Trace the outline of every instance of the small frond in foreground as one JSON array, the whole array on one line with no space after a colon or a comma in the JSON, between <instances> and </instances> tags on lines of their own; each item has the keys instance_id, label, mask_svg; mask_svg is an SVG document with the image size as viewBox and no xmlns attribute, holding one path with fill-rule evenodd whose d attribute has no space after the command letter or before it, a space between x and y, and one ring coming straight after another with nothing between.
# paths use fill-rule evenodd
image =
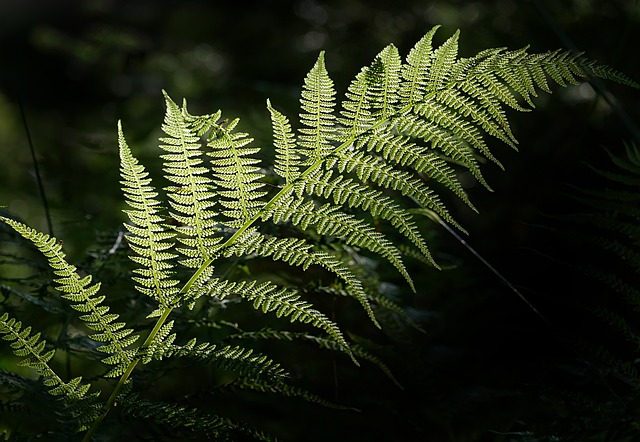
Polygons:
<instances>
[{"instance_id":1,"label":"small frond in foreground","mask_svg":"<svg viewBox=\"0 0 640 442\"><path fill-rule=\"evenodd\" d=\"M67 262L60 242L55 238L43 233L38 232L16 221L2 217L0 219L9 225L25 238L33 243L48 260L50 266L57 277L54 281L59 285L55 288L62 293L62 297L70 301L72 308L84 314L79 317L90 329L98 331L88 337L99 343L105 343L96 349L110 355L102 359L103 363L114 366L107 375L111 377L119 376L132 361L136 350L128 348L138 340L139 335L132 335L133 330L125 327L125 322L114 322L119 318L119 314L109 313L110 308L102 304L105 299L104 295L97 296L101 283L91 285L92 275L81 277L78 273L76 267Z\"/></svg>"},{"instance_id":2,"label":"small frond in foreground","mask_svg":"<svg viewBox=\"0 0 640 442\"><path fill-rule=\"evenodd\" d=\"M19 364L34 370L43 377L43 382L52 396L59 396L63 404L64 414L70 415L72 419L77 425L77 431L85 430L94 421L101 409L101 405L98 401L98 392L89 393L91 385L83 382L82 377L76 377L65 383L49 364L55 353L54 349L44 352L48 342L40 338L40 333L31 334L31 326L23 327L21 322L5 313L0 318L0 333L5 341L11 342L10 346L16 356L23 358Z\"/></svg>"}]
</instances>

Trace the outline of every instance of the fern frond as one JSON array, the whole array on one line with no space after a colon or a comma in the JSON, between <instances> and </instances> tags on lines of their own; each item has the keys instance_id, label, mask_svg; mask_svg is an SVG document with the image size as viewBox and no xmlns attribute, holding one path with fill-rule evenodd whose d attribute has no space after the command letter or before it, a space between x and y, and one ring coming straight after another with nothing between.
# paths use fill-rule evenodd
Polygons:
<instances>
[{"instance_id":1,"label":"fern frond","mask_svg":"<svg viewBox=\"0 0 640 442\"><path fill-rule=\"evenodd\" d=\"M423 207L428 208L436 212L450 223L462 231L464 230L452 217L436 192L415 176L405 171L396 169L385 162L380 158L373 158L362 152L356 151L352 152L335 154L335 160L328 162L331 166L335 165L340 173L354 172L361 181L370 181L384 188L388 188L398 191L414 200Z\"/></svg>"},{"instance_id":2,"label":"fern frond","mask_svg":"<svg viewBox=\"0 0 640 442\"><path fill-rule=\"evenodd\" d=\"M225 251L225 256L230 256L234 255L239 256L255 254L262 257L270 257L275 260L280 260L295 266L300 266L305 270L311 265L315 263L312 250L313 246L303 239L297 238L286 238L268 237L259 233L254 229L250 229L242 234L238 239L235 244Z\"/></svg>"},{"instance_id":3,"label":"fern frond","mask_svg":"<svg viewBox=\"0 0 640 442\"><path fill-rule=\"evenodd\" d=\"M15 355L23 358L19 365L30 367L35 370L41 375L45 376L45 381L49 387L62 386L55 394L67 393L71 396L75 395L75 388L71 387L65 390L67 384L62 381L53 370L49 367L48 362L55 354L55 350L50 350L43 354L46 345L46 341L40 338L40 332L32 335L30 326L23 328L21 322L9 317L8 313L4 313L0 318L0 333L4 334L3 339L12 342L10 345Z\"/></svg>"},{"instance_id":4,"label":"fern frond","mask_svg":"<svg viewBox=\"0 0 640 442\"><path fill-rule=\"evenodd\" d=\"M284 383L266 383L244 378L239 378L225 385L224 388L233 390L238 389L246 389L266 393L276 394L280 396L299 398L307 402L338 410L342 410L361 411L356 408L332 402L321 397L304 389Z\"/></svg>"},{"instance_id":5,"label":"fern frond","mask_svg":"<svg viewBox=\"0 0 640 442\"><path fill-rule=\"evenodd\" d=\"M278 211L274 215L274 222L285 222L289 221L303 230L313 226L320 235L335 236L340 238L348 244L365 248L385 258L397 268L413 288L412 281L401 258L401 254L395 246L382 234L376 231L368 224L352 215L340 211L338 207L332 204L325 204L321 206L316 206L313 201L295 200L291 197L284 200Z\"/></svg>"},{"instance_id":6,"label":"fern frond","mask_svg":"<svg viewBox=\"0 0 640 442\"><path fill-rule=\"evenodd\" d=\"M219 349L214 345L204 346L200 344L192 349L176 347L171 351L176 351L177 355L204 361L216 367L223 369L232 371L239 375L254 379L261 379L279 382L289 376L287 372L277 363L265 355L254 352L253 350L238 346L225 346Z\"/></svg>"},{"instance_id":7,"label":"fern frond","mask_svg":"<svg viewBox=\"0 0 640 442\"><path fill-rule=\"evenodd\" d=\"M399 91L401 68L401 59L397 48L393 45L389 45L377 55L383 68L378 103L376 107L380 109L376 114L377 118L386 119L394 112L399 100Z\"/></svg>"},{"instance_id":8,"label":"fern frond","mask_svg":"<svg viewBox=\"0 0 640 442\"><path fill-rule=\"evenodd\" d=\"M426 79L425 90L437 90L445 87L450 83L450 79L456 60L458 49L459 30L458 30L439 47L435 50L431 56L431 61Z\"/></svg>"},{"instance_id":9,"label":"fern frond","mask_svg":"<svg viewBox=\"0 0 640 442\"><path fill-rule=\"evenodd\" d=\"M284 178L287 184L293 182L300 174L298 164L301 158L295 143L295 139L288 118L272 107L270 101L267 99L267 107L271 115L273 130L274 144L276 148L276 155L274 169L277 174Z\"/></svg>"},{"instance_id":10,"label":"fern frond","mask_svg":"<svg viewBox=\"0 0 640 442\"><path fill-rule=\"evenodd\" d=\"M250 156L258 152L260 148L246 147L253 140L245 133L234 131L240 119L235 119L225 125L221 125L211 132L207 144L212 150L206 153L212 158L211 165L220 205L224 208L221 212L230 219L225 223L231 227L237 228L242 226L254 217L265 204L259 199L267 193L261 190L264 184L257 182L264 176L259 167L254 166L260 161Z\"/></svg>"},{"instance_id":11,"label":"fern frond","mask_svg":"<svg viewBox=\"0 0 640 442\"><path fill-rule=\"evenodd\" d=\"M323 52L306 80L302 98L304 137L295 144L292 137L289 120L267 103L273 123L279 174L285 175L285 186L236 232L227 245L232 247L256 221L290 222L302 230L312 227L321 235L334 236L347 244L364 248L390 261L411 284L398 250L362 219L342 211L345 206L361 208L375 216L383 213L395 228L410 239L429 261L433 259L417 229L411 227L409 215L381 197L386 189L398 191L422 208L435 212L449 223L464 231L452 217L436 191L425 184L421 175L426 175L453 192L473 209L472 204L456 176L451 163L461 165L470 171L479 182L489 188L480 170L482 157L501 165L490 149L485 137L489 135L514 148L517 143L503 109L504 105L523 111L527 109L518 103L522 100L530 104L538 89L549 91L547 78L558 82L575 80L593 73L593 63L567 53L528 54L526 49L507 52L503 49L489 49L469 58L457 59L458 31L434 51L432 41L438 27L434 27L412 49L405 64L401 64L395 47L391 45L382 50L368 67L363 68L349 86L339 114L334 118L330 118L334 94L332 84L324 67ZM331 202L319 205L309 196L321 196ZM299 158L295 147L306 149L306 161ZM346 174L354 174L360 182L351 181ZM295 175L288 174L287 170L295 170ZM369 188L374 184L382 190Z\"/></svg>"},{"instance_id":12,"label":"fern frond","mask_svg":"<svg viewBox=\"0 0 640 442\"><path fill-rule=\"evenodd\" d=\"M443 130L451 134L455 140L463 145L470 146L487 158L502 167L499 161L492 155L483 138L479 126L490 134L513 146L512 140L513 136L494 122L491 113L484 111L473 102L463 96L451 91L437 93L432 101L427 101L416 106L415 111L420 118L436 124ZM460 113L470 115L474 123L460 119ZM475 165L471 162L468 167L473 171ZM466 157L454 154L462 158Z\"/></svg>"},{"instance_id":13,"label":"fern frond","mask_svg":"<svg viewBox=\"0 0 640 442\"><path fill-rule=\"evenodd\" d=\"M372 321L379 327L360 281L336 256L326 251L312 250L313 245L307 243L304 239L267 237L254 230L250 230L241 235L236 244L227 250L226 255L230 257L233 253L238 256L254 253L262 257L268 257L286 262L291 265L300 266L305 270L311 265L319 265L334 274L345 282L348 293L360 302ZM278 220L278 214L274 218Z\"/></svg>"},{"instance_id":14,"label":"fern frond","mask_svg":"<svg viewBox=\"0 0 640 442\"><path fill-rule=\"evenodd\" d=\"M257 353L250 349L238 346L221 346L207 342L197 343L195 337L183 346L173 344L176 335L167 335L173 324L167 323L164 332L158 334L156 339L147 349L143 362L146 363L152 360L160 360L164 358L184 358L199 361L211 366L230 371L240 376L272 382L278 382L288 377L286 371L277 363L265 355Z\"/></svg>"},{"instance_id":15,"label":"fern frond","mask_svg":"<svg viewBox=\"0 0 640 442\"><path fill-rule=\"evenodd\" d=\"M397 132L410 139L415 139L421 142L430 144L431 149L442 151L446 159L462 166L469 170L478 181L487 188L490 189L483 176L480 169L477 155L469 145L458 139L445 128L442 127L436 122L425 120L419 115L412 113L406 113L393 119ZM456 191L455 185L452 190Z\"/></svg>"},{"instance_id":16,"label":"fern frond","mask_svg":"<svg viewBox=\"0 0 640 442\"><path fill-rule=\"evenodd\" d=\"M63 408L67 414L72 414L78 427L77 431L85 430L90 425L100 412L101 405L98 401L99 392L89 393L91 385L83 382L81 377L72 378L69 382L64 382L49 364L55 353L54 349L44 352L48 342L40 338L40 333L32 334L30 326L23 328L21 322L4 313L0 318L0 333L5 341L9 341L15 355L23 358L18 364L35 370L39 375L43 376L43 383L53 396L59 396L64 404Z\"/></svg>"},{"instance_id":17,"label":"fern frond","mask_svg":"<svg viewBox=\"0 0 640 442\"><path fill-rule=\"evenodd\" d=\"M333 149L331 141L334 136L335 117L333 113L335 105L335 93L333 82L329 77L324 63L324 52L321 52L315 64L305 78L300 101L301 106L300 123L305 127L299 128L298 145L311 162L323 157Z\"/></svg>"},{"instance_id":18,"label":"fern frond","mask_svg":"<svg viewBox=\"0 0 640 442\"><path fill-rule=\"evenodd\" d=\"M485 109L487 114L502 131L503 136L514 143L518 143L512 132L505 111L502 107L502 103L518 111L526 112L531 110L520 105L511 87L500 82L496 76L489 67L493 59L500 56L504 49L499 48L483 51L470 59L460 59L456 66L456 72L453 77L457 89L465 95L473 99L481 109ZM539 88L549 93L551 92L547 84L545 75L541 68L536 65L537 70L533 72L533 80L537 83ZM480 150L488 153L488 149L480 139ZM492 160L498 164L497 160Z\"/></svg>"},{"instance_id":19,"label":"fern frond","mask_svg":"<svg viewBox=\"0 0 640 442\"><path fill-rule=\"evenodd\" d=\"M141 360L144 365L154 359L161 360L172 346L172 345L176 338L176 334L171 332L173 328L174 322L173 320L166 323L161 326L151 342L146 346L144 354Z\"/></svg>"},{"instance_id":20,"label":"fern frond","mask_svg":"<svg viewBox=\"0 0 640 442\"><path fill-rule=\"evenodd\" d=\"M141 399L138 394L132 393L122 397L121 404L123 413L130 417L149 420L172 430L178 436L187 437L191 439L195 437L232 442L240 435L248 435L255 439L270 442L275 441L271 437L244 424L238 424L227 418L203 412L195 408L173 403Z\"/></svg>"},{"instance_id":21,"label":"fern frond","mask_svg":"<svg viewBox=\"0 0 640 442\"><path fill-rule=\"evenodd\" d=\"M296 321L309 324L323 330L337 342L340 347L350 355L349 346L337 325L316 309L309 303L305 301L291 289L281 288L270 282L259 283L255 281L232 282L216 278L212 278L206 285L206 289L210 296L220 299L233 295L238 295L251 302L254 308L260 310L264 313L273 312L279 317L286 317L292 322Z\"/></svg>"},{"instance_id":22,"label":"fern frond","mask_svg":"<svg viewBox=\"0 0 640 442\"><path fill-rule=\"evenodd\" d=\"M381 112L386 104L381 102L385 70L384 65L380 57L377 57L369 67L364 67L357 75L355 79L351 82L345 95L346 99L342 103L341 117L337 120L345 128L340 130L340 135L338 139L343 142L354 139L359 135L374 127L376 123L380 121L375 114ZM393 96L392 92L388 90L388 96Z\"/></svg>"},{"instance_id":23,"label":"fern frond","mask_svg":"<svg viewBox=\"0 0 640 442\"><path fill-rule=\"evenodd\" d=\"M82 428L90 427L84 439L90 440L116 403L127 414L181 430L176 434L220 439L246 427L186 406L140 399L132 390L134 371L139 364L167 358L187 358L238 373L238 386L325 403L316 396L283 383L286 372L269 358L244 347L192 340L181 346L174 319L210 326L233 323L214 317L226 298L248 301L257 310L318 328L327 336L270 331L240 337L308 340L323 348L345 352L355 361L356 355L377 365L392 381L398 383L382 360L362 346L348 344L339 326L304 298L305 293L297 287L281 287L258 276L238 281L237 262L246 259L278 260L303 269L318 265L336 278L335 284L320 287L314 293L354 297L377 326L374 307L411 319L397 303L377 292L382 284L369 275L372 265L356 262L366 253L390 262L414 289L400 246L390 241L389 227L409 240L411 253L420 252L423 259L437 267L412 215L425 212L460 229L439 192L444 188L475 210L457 174L462 169L488 188L480 167L488 160L502 167L492 150L496 140L516 149L517 144L505 108L528 111L539 91L550 92L553 83L563 86L596 76L640 88L639 84L610 68L600 66L576 53L557 51L529 55L527 47L513 52L501 48L485 50L473 57L458 58L459 31L434 49L435 26L412 48L404 63L395 45L386 46L350 83L344 99L339 103L321 51L302 88L298 127L267 101L276 152L275 173L284 179L269 192L265 180L270 173L259 166L258 151L247 133L236 131L240 120L222 120L220 112L195 117L164 93L166 107L161 144L164 174L169 184L160 196L146 170L133 155L118 124L122 186L128 208L127 237L136 266L133 280L137 290L154 301L154 323L141 347L131 349L138 339L116 313L111 313L91 276L82 277L67 261L55 239L6 218L1 219L42 251L55 273L59 291L90 329L98 346L81 345L94 355L104 354L103 363L112 366L106 376L120 376L103 408L79 376L65 383L48 365L54 354L40 335L6 314L0 316L0 332L25 364L40 373L51 393L65 399L64 408ZM599 226L635 237L640 235L635 223L602 218ZM640 254L631 246L609 240L611 250L633 264L640 263ZM630 338L636 334L624 316L606 315ZM637 306L637 295L625 282L615 286ZM188 271L183 285L177 276L179 263ZM620 215L638 215L637 209L621 208ZM183 305L200 308L193 313L177 309ZM282 232L293 231L302 238L284 237ZM635 202L627 192L615 195Z\"/></svg>"},{"instance_id":24,"label":"fern frond","mask_svg":"<svg viewBox=\"0 0 640 442\"><path fill-rule=\"evenodd\" d=\"M0 219L9 225L25 238L33 243L48 260L50 266L57 277L54 281L59 285L55 288L63 293L62 297L72 302L71 307L84 314L79 317L89 328L98 332L88 336L93 340L105 344L98 347L97 351L112 354L102 360L103 363L114 366L106 376L119 376L133 359L136 350L127 348L137 341L139 335L131 335L132 329L124 328L126 324L122 322L115 322L120 315L109 313L109 307L101 305L106 296L97 296L101 283L91 284L91 275L81 277L77 272L76 267L67 263L61 244L54 238L46 234L38 232L16 221L1 216Z\"/></svg>"},{"instance_id":25,"label":"fern frond","mask_svg":"<svg viewBox=\"0 0 640 442\"><path fill-rule=\"evenodd\" d=\"M186 293L183 293L181 297L181 302L185 303L189 309L193 309L195 305L196 300L202 296L208 295L207 285L213 274L214 268L210 265L201 272L189 287Z\"/></svg>"},{"instance_id":26,"label":"fern frond","mask_svg":"<svg viewBox=\"0 0 640 442\"><path fill-rule=\"evenodd\" d=\"M632 79L626 75L607 65L597 64L595 61L582 58L578 60L578 64L580 67L580 72L590 76L607 80L613 81L620 84L632 87L637 89L640 88L640 83L637 81Z\"/></svg>"},{"instance_id":27,"label":"fern frond","mask_svg":"<svg viewBox=\"0 0 640 442\"><path fill-rule=\"evenodd\" d=\"M402 80L399 91L403 103L410 105L422 101L427 85L428 74L432 63L432 59L433 49L432 44L433 38L437 30L441 26L435 26L418 41L410 51L407 57L407 62L402 66L401 75Z\"/></svg>"},{"instance_id":28,"label":"fern frond","mask_svg":"<svg viewBox=\"0 0 640 442\"><path fill-rule=\"evenodd\" d=\"M388 119L395 111L399 101L399 95L401 60L397 48L393 45L388 45L375 58L371 65L362 69L351 84L346 95L347 100L343 101L340 122L347 129L339 139L343 140L360 133L373 126L378 121Z\"/></svg>"},{"instance_id":29,"label":"fern frond","mask_svg":"<svg viewBox=\"0 0 640 442\"><path fill-rule=\"evenodd\" d=\"M160 202L155 199L158 194L152 186L148 173L133 155L126 141L119 121L118 126L118 139L120 151L122 186L126 201L130 209L125 211L132 223L124 225L130 233L127 237L128 242L135 255L129 257L142 267L133 271L141 276L132 278L137 284L136 289L164 306L172 305L179 290L177 286L179 281L173 279L171 270L174 266L171 262L177 255L166 251L174 246L173 239L175 235L169 232L162 224L164 220L160 213L163 209Z\"/></svg>"},{"instance_id":30,"label":"fern frond","mask_svg":"<svg viewBox=\"0 0 640 442\"><path fill-rule=\"evenodd\" d=\"M220 242L223 237L215 236L219 229L216 223L217 212L211 209L216 205L213 180L208 176L209 168L202 165L204 160L199 138L220 120L220 112L207 116L208 121L202 117L198 118L191 116L185 108L180 109L165 92L166 111L163 131L169 136L160 139L160 147L169 153L163 155L165 177L175 185L166 188L172 210L171 216L182 225L175 228L180 235L176 239L188 247L176 249L187 258L180 261L183 265L194 268L200 267L202 263L211 257L214 246Z\"/></svg>"},{"instance_id":31,"label":"fern frond","mask_svg":"<svg viewBox=\"0 0 640 442\"><path fill-rule=\"evenodd\" d=\"M374 217L379 217L388 221L402 234L418 247L425 257L431 261L433 265L437 266L425 242L412 219L412 215L398 205L380 191L363 185L341 175L334 176L333 170L324 171L318 170L307 176L304 181L295 184L295 192L299 195L306 193L330 199L336 204L353 208L360 208L368 212Z\"/></svg>"},{"instance_id":32,"label":"fern frond","mask_svg":"<svg viewBox=\"0 0 640 442\"><path fill-rule=\"evenodd\" d=\"M426 147L415 145L409 137L377 132L362 138L362 142L367 142L369 150L381 154L383 159L400 167L411 168L417 173L425 174L430 178L440 183L453 192L473 210L477 211L457 178L455 170L439 155ZM478 178L482 178L478 170Z\"/></svg>"}]
</instances>

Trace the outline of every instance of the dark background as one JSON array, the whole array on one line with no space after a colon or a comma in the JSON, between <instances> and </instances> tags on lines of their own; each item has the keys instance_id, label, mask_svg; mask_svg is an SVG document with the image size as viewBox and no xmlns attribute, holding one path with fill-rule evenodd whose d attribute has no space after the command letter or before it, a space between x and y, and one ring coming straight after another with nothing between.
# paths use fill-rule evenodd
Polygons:
<instances>
[{"instance_id":1,"label":"dark background","mask_svg":"<svg viewBox=\"0 0 640 442\"><path fill-rule=\"evenodd\" d=\"M469 56L488 47L520 48L529 44L532 52L570 47L639 81L640 3L636 1L376 1L147 1L43 1L4 0L0 8L0 204L31 226L44 231L48 229L24 122L33 142L56 237L62 238L71 260L80 259L95 245L97 232L115 231L122 222L115 123L121 118L129 143L142 161L158 172L157 141L164 110L161 89L165 89L176 102L186 97L193 114L222 110L224 116L241 118L241 129L250 132L268 160L271 138L266 98L291 117L297 114L300 85L321 49L326 51L327 67L340 95L352 77L388 43L394 43L403 55L435 24L443 25L436 35L437 45L460 28L460 56ZM572 264L554 220L577 210L569 196L572 188L598 184L585 164L604 164L608 159L602 147L621 153L625 142L638 142L640 91L607 82L607 94L629 118L630 125L586 83L538 97L534 113L511 114L514 133L520 142L518 153L496 142L493 149L507 171L488 163L484 171L494 193L470 182L468 189L480 215L451 200L458 221L469 231L468 242L536 305L551 326L543 321L486 267L444 231L433 226L438 258L456 264L454 271L436 272L413 265L420 290L413 305L437 317L427 335L411 342L395 366L408 385L404 393L376 385L353 387L355 391L380 388L379 399L388 426L365 414L361 423L379 428L379 440L419 440L507 440L500 432L525 432L536 427L558 432L575 412L565 400L534 387L579 391L587 375L570 337L586 332L579 299L602 295ZM348 434L352 430L325 429L327 434Z\"/></svg>"}]
</instances>

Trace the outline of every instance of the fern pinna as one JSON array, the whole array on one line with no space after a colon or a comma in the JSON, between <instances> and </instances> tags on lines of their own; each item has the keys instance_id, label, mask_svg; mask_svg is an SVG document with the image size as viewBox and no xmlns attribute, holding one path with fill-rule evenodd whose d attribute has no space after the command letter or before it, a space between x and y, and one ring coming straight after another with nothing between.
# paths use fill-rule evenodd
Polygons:
<instances>
[{"instance_id":1,"label":"fern pinna","mask_svg":"<svg viewBox=\"0 0 640 442\"><path fill-rule=\"evenodd\" d=\"M165 358L188 358L239 372L235 385L256 390L295 394L317 402L323 401L287 385L285 370L269 358L241 346L214 342L198 342L174 329L177 319L169 320L173 312L193 310L200 318L202 299L220 303L228 299L248 301L255 309L317 328L319 334L281 331L239 333L263 338L311 340L347 354L357 363L358 358L372 361L394 378L379 359L350 344L337 324L307 299L299 287L249 278L234 279L228 269L234 259L264 258L306 270L314 266L333 276L333 285L358 302L375 325L379 326L373 307L403 311L360 278L358 265L331 246L338 241L388 261L413 288L404 258L417 255L437 267L414 215L416 207L433 213L462 231L442 201L439 189L446 189L474 208L456 174L463 167L488 188L480 169L481 157L501 165L490 150L492 137L514 148L517 143L506 116L506 108L525 111L539 91L550 92L549 82L564 86L594 75L635 87L640 85L611 69L565 51L530 54L525 50L490 49L468 58L457 58L458 32L434 49L435 26L414 47L403 62L395 45L386 46L352 81L339 108L322 52L302 84L300 123L295 130L289 118L267 99L273 130L275 186L265 185L274 176L259 164L251 136L238 130L238 119L223 119L220 111L207 115L191 115L185 103L178 105L165 93L166 111L160 143L166 183L160 187L135 157L118 125L122 186L127 206L127 239L136 268L131 279L137 291L156 307L148 314L149 330L144 341L107 306L108 294L99 294L100 287L67 262L56 239L7 218L2 219L42 251L57 276L58 289L94 333L89 335L109 368L103 376L119 378L104 403L97 390L77 377L65 383L48 364L55 350L36 334L6 313L0 317L0 331L25 363L43 376L51 394L61 395L75 414L78 430L87 430L84 440L90 440L114 406L165 425L214 436L241 429L261 439L269 437L218 416L209 416L181 405L142 399L136 389L135 367ZM389 238L389 231L405 236L409 248L402 248Z\"/></svg>"}]
</instances>

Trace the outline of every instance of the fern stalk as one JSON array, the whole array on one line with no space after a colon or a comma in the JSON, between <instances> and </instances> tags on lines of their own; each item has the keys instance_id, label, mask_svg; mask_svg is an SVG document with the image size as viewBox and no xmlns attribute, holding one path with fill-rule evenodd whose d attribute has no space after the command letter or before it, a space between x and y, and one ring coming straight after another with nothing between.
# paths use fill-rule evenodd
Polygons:
<instances>
[{"instance_id":1,"label":"fern stalk","mask_svg":"<svg viewBox=\"0 0 640 442\"><path fill-rule=\"evenodd\" d=\"M83 439L83 442L90 442L92 436L110 411L116 403L118 395L126 383L135 368L142 358L145 349L149 347L175 307L168 306L163 308L162 312L152 330L140 348L137 356L132 360L119 380L118 383L112 392L104 407L104 411L88 431ZM190 288L211 262L202 265L194 274L181 290L180 294L186 294Z\"/></svg>"}]
</instances>

